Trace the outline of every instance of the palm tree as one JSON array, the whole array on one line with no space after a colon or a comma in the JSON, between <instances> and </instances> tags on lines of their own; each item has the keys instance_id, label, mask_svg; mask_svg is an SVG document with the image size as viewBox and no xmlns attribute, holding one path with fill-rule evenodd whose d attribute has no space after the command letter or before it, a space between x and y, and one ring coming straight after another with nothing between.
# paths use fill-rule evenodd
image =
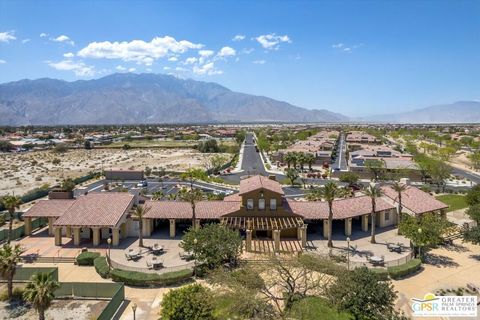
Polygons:
<instances>
[{"instance_id":1,"label":"palm tree","mask_svg":"<svg viewBox=\"0 0 480 320\"><path fill-rule=\"evenodd\" d=\"M292 152L292 161L294 169L296 169L299 158L299 154L296 152Z\"/></svg>"},{"instance_id":2,"label":"palm tree","mask_svg":"<svg viewBox=\"0 0 480 320\"><path fill-rule=\"evenodd\" d=\"M305 158L305 160L309 167L309 170L312 171L312 166L315 162L315 157L314 155L310 153L306 153Z\"/></svg>"},{"instance_id":3,"label":"palm tree","mask_svg":"<svg viewBox=\"0 0 480 320\"><path fill-rule=\"evenodd\" d=\"M304 153L298 153L298 154L297 158L300 166L300 168L303 172L304 168L304 164L306 163L306 154Z\"/></svg>"},{"instance_id":4,"label":"palm tree","mask_svg":"<svg viewBox=\"0 0 480 320\"><path fill-rule=\"evenodd\" d=\"M371 243L376 243L375 236L376 215L376 199L382 196L382 192L380 188L375 184L370 184L365 191L365 194L371 198L372 209L371 216L371 222L372 226L371 231Z\"/></svg>"},{"instance_id":5,"label":"palm tree","mask_svg":"<svg viewBox=\"0 0 480 320\"><path fill-rule=\"evenodd\" d=\"M13 246L8 243L4 244L2 248L0 248L0 274L3 279L7 279L7 286L8 298L11 299L13 294L13 278L15 274L17 265L20 260L20 256L22 252L19 244Z\"/></svg>"},{"instance_id":6,"label":"palm tree","mask_svg":"<svg viewBox=\"0 0 480 320\"><path fill-rule=\"evenodd\" d=\"M329 209L328 224L328 247L333 247L332 236L333 212L333 202L336 198L340 198L345 196L346 192L344 188L339 188L336 183L330 181L322 188L318 189L313 192L313 199L319 200L324 199L328 204Z\"/></svg>"},{"instance_id":7,"label":"palm tree","mask_svg":"<svg viewBox=\"0 0 480 320\"><path fill-rule=\"evenodd\" d=\"M4 206L7 210L9 215L9 223L8 236L7 243L10 243L12 234L13 218L14 220L15 209L18 209L22 203L21 198L17 196L5 196L2 200L2 202Z\"/></svg>"},{"instance_id":8,"label":"palm tree","mask_svg":"<svg viewBox=\"0 0 480 320\"><path fill-rule=\"evenodd\" d=\"M399 225L402 221L403 216L402 215L402 208L403 210L402 203L402 192L406 191L407 187L405 184L398 182L394 182L391 187L398 195L398 219L399 219L398 223Z\"/></svg>"},{"instance_id":9,"label":"palm tree","mask_svg":"<svg viewBox=\"0 0 480 320\"><path fill-rule=\"evenodd\" d=\"M37 311L39 316L39 320L45 320L45 311L50 307L51 303L55 296L54 295L55 290L60 287L59 283L51 278L51 274L43 273L37 273L32 276L26 286L23 294L23 298L33 304L34 307Z\"/></svg>"},{"instance_id":10,"label":"palm tree","mask_svg":"<svg viewBox=\"0 0 480 320\"><path fill-rule=\"evenodd\" d=\"M133 214L134 217L138 218L139 222L139 247L143 247L143 220L144 216L150 209L150 207L142 206L137 206Z\"/></svg>"},{"instance_id":11,"label":"palm tree","mask_svg":"<svg viewBox=\"0 0 480 320\"><path fill-rule=\"evenodd\" d=\"M179 196L181 200L189 202L191 206L192 210L192 226L195 227L196 225L196 203L204 198L204 194L203 193L200 189L196 188L186 189L187 188L182 188L179 193Z\"/></svg>"},{"instance_id":12,"label":"palm tree","mask_svg":"<svg viewBox=\"0 0 480 320\"><path fill-rule=\"evenodd\" d=\"M293 163L295 156L296 155L292 152L288 152L284 157L284 161L287 162L288 169L290 169L292 163Z\"/></svg>"},{"instance_id":13,"label":"palm tree","mask_svg":"<svg viewBox=\"0 0 480 320\"><path fill-rule=\"evenodd\" d=\"M160 200L164 197L164 193L161 191L158 191L154 192L152 196L152 200Z\"/></svg>"}]
</instances>

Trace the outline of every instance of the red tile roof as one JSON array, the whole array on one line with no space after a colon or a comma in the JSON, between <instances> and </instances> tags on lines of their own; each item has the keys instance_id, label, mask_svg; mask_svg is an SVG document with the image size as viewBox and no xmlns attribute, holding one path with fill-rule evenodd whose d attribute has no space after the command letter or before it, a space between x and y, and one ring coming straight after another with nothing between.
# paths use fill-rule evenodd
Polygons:
<instances>
[{"instance_id":1,"label":"red tile roof","mask_svg":"<svg viewBox=\"0 0 480 320\"><path fill-rule=\"evenodd\" d=\"M131 194L123 192L109 192L107 193L90 193L87 195L77 198L71 207L67 209L65 213L55 221L54 225L61 226L87 226L110 227L116 227L122 217L130 208L133 204L134 196Z\"/></svg>"},{"instance_id":2,"label":"red tile roof","mask_svg":"<svg viewBox=\"0 0 480 320\"><path fill-rule=\"evenodd\" d=\"M255 190L264 189L283 195L284 193L280 183L276 181L272 180L267 177L259 176L261 175L257 175L252 177L247 178L240 181L240 190L239 195L245 194Z\"/></svg>"},{"instance_id":3,"label":"red tile roof","mask_svg":"<svg viewBox=\"0 0 480 320\"><path fill-rule=\"evenodd\" d=\"M448 208L448 205L436 199L429 194L415 187L411 186L407 186L407 188L402 194L402 206L416 214L420 214ZM382 191L384 195L395 201L398 201L398 193L389 186L383 186Z\"/></svg>"},{"instance_id":4,"label":"red tile roof","mask_svg":"<svg viewBox=\"0 0 480 320\"><path fill-rule=\"evenodd\" d=\"M34 218L41 217L58 217L62 216L67 209L71 207L76 200L72 199L52 199L50 200L40 200L33 205L30 209L23 214L23 217L30 217Z\"/></svg>"},{"instance_id":5,"label":"red tile roof","mask_svg":"<svg viewBox=\"0 0 480 320\"><path fill-rule=\"evenodd\" d=\"M371 198L367 196L358 197L335 200L333 203L333 219L342 219L349 218L371 213L372 209ZM328 204L327 202L313 201L296 201L288 199L285 205L294 213L301 216L306 219L327 219L329 211ZM376 203L376 210L377 212L395 208L394 206L390 204L382 198L377 198Z\"/></svg>"},{"instance_id":6,"label":"red tile roof","mask_svg":"<svg viewBox=\"0 0 480 320\"><path fill-rule=\"evenodd\" d=\"M150 200L145 203L145 207L150 207L150 210L146 213L145 218L164 219L192 219L192 210L190 202L178 201L160 201ZM196 217L199 219L217 219L226 214L234 212L240 209L241 202L236 201L201 201L196 204Z\"/></svg>"}]
</instances>

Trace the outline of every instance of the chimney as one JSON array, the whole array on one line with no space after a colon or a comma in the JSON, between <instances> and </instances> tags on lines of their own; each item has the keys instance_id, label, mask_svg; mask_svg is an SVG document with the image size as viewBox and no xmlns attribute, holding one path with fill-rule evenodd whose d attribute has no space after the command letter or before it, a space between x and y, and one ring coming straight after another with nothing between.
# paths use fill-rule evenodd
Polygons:
<instances>
[{"instance_id":1,"label":"chimney","mask_svg":"<svg viewBox=\"0 0 480 320\"><path fill-rule=\"evenodd\" d=\"M140 188L134 187L130 189L129 192L130 193L134 195L134 204L137 205L139 204L139 198L140 192Z\"/></svg>"}]
</instances>

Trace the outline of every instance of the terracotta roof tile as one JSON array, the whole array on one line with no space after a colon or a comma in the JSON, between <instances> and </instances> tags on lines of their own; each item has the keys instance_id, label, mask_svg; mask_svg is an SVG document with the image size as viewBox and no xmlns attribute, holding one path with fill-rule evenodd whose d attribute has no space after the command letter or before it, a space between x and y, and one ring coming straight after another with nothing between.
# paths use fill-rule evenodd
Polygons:
<instances>
[{"instance_id":1,"label":"terracotta roof tile","mask_svg":"<svg viewBox=\"0 0 480 320\"><path fill-rule=\"evenodd\" d=\"M33 205L30 209L23 214L23 217L58 217L62 216L65 211L72 206L72 204L77 200L73 199L52 199L50 200L40 200Z\"/></svg>"},{"instance_id":2,"label":"terracotta roof tile","mask_svg":"<svg viewBox=\"0 0 480 320\"><path fill-rule=\"evenodd\" d=\"M240 190L239 195L245 194L255 190L262 189L262 188L283 195L284 193L280 183L276 181L272 180L267 177L259 176L261 175L257 175L252 177L247 178L240 181Z\"/></svg>"},{"instance_id":3,"label":"terracotta roof tile","mask_svg":"<svg viewBox=\"0 0 480 320\"><path fill-rule=\"evenodd\" d=\"M420 214L437 210L448 208L448 205L436 199L429 194L417 188L412 186L408 186L406 190L402 194L402 206L416 214ZM395 201L398 201L398 193L389 186L383 186L382 191L384 195Z\"/></svg>"},{"instance_id":4,"label":"terracotta roof tile","mask_svg":"<svg viewBox=\"0 0 480 320\"><path fill-rule=\"evenodd\" d=\"M145 216L145 218L166 219L192 219L192 209L189 202L179 201L160 201L151 200L146 201L145 206L150 207L150 209ZM240 209L241 202L237 201L201 201L196 204L196 217L199 219L218 219L222 216L229 213L234 212Z\"/></svg>"}]
</instances>

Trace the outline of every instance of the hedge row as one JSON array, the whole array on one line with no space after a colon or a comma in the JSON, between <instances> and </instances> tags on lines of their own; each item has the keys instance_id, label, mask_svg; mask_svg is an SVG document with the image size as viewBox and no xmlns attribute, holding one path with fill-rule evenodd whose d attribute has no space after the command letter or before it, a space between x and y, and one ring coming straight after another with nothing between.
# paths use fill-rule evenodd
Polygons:
<instances>
[{"instance_id":1,"label":"hedge row","mask_svg":"<svg viewBox=\"0 0 480 320\"><path fill-rule=\"evenodd\" d=\"M398 279L414 273L420 269L421 265L421 260L419 259L412 259L406 263L398 266L389 267L387 268L388 272L388 273L392 279Z\"/></svg>"},{"instance_id":2,"label":"hedge row","mask_svg":"<svg viewBox=\"0 0 480 320\"><path fill-rule=\"evenodd\" d=\"M94 259L94 264L93 262L96 271L101 277L105 279L109 278L110 274L110 270L106 257L101 256Z\"/></svg>"},{"instance_id":3,"label":"hedge row","mask_svg":"<svg viewBox=\"0 0 480 320\"><path fill-rule=\"evenodd\" d=\"M113 281L122 282L128 285L135 286L150 286L169 285L181 283L186 281L191 278L193 274L192 270L188 269L181 270L177 271L160 274L152 273L146 273L131 271L127 271L119 269L114 269L110 271L110 275Z\"/></svg>"},{"instance_id":4,"label":"hedge row","mask_svg":"<svg viewBox=\"0 0 480 320\"><path fill-rule=\"evenodd\" d=\"M384 281L388 280L389 274L387 269L383 268L372 268L371 271L376 274L379 280Z\"/></svg>"},{"instance_id":5,"label":"hedge row","mask_svg":"<svg viewBox=\"0 0 480 320\"><path fill-rule=\"evenodd\" d=\"M89 266L93 266L94 264L94 260L99 257L100 257L100 253L96 252L90 252L86 251L79 254L76 258L77 263L78 265Z\"/></svg>"}]
</instances>

